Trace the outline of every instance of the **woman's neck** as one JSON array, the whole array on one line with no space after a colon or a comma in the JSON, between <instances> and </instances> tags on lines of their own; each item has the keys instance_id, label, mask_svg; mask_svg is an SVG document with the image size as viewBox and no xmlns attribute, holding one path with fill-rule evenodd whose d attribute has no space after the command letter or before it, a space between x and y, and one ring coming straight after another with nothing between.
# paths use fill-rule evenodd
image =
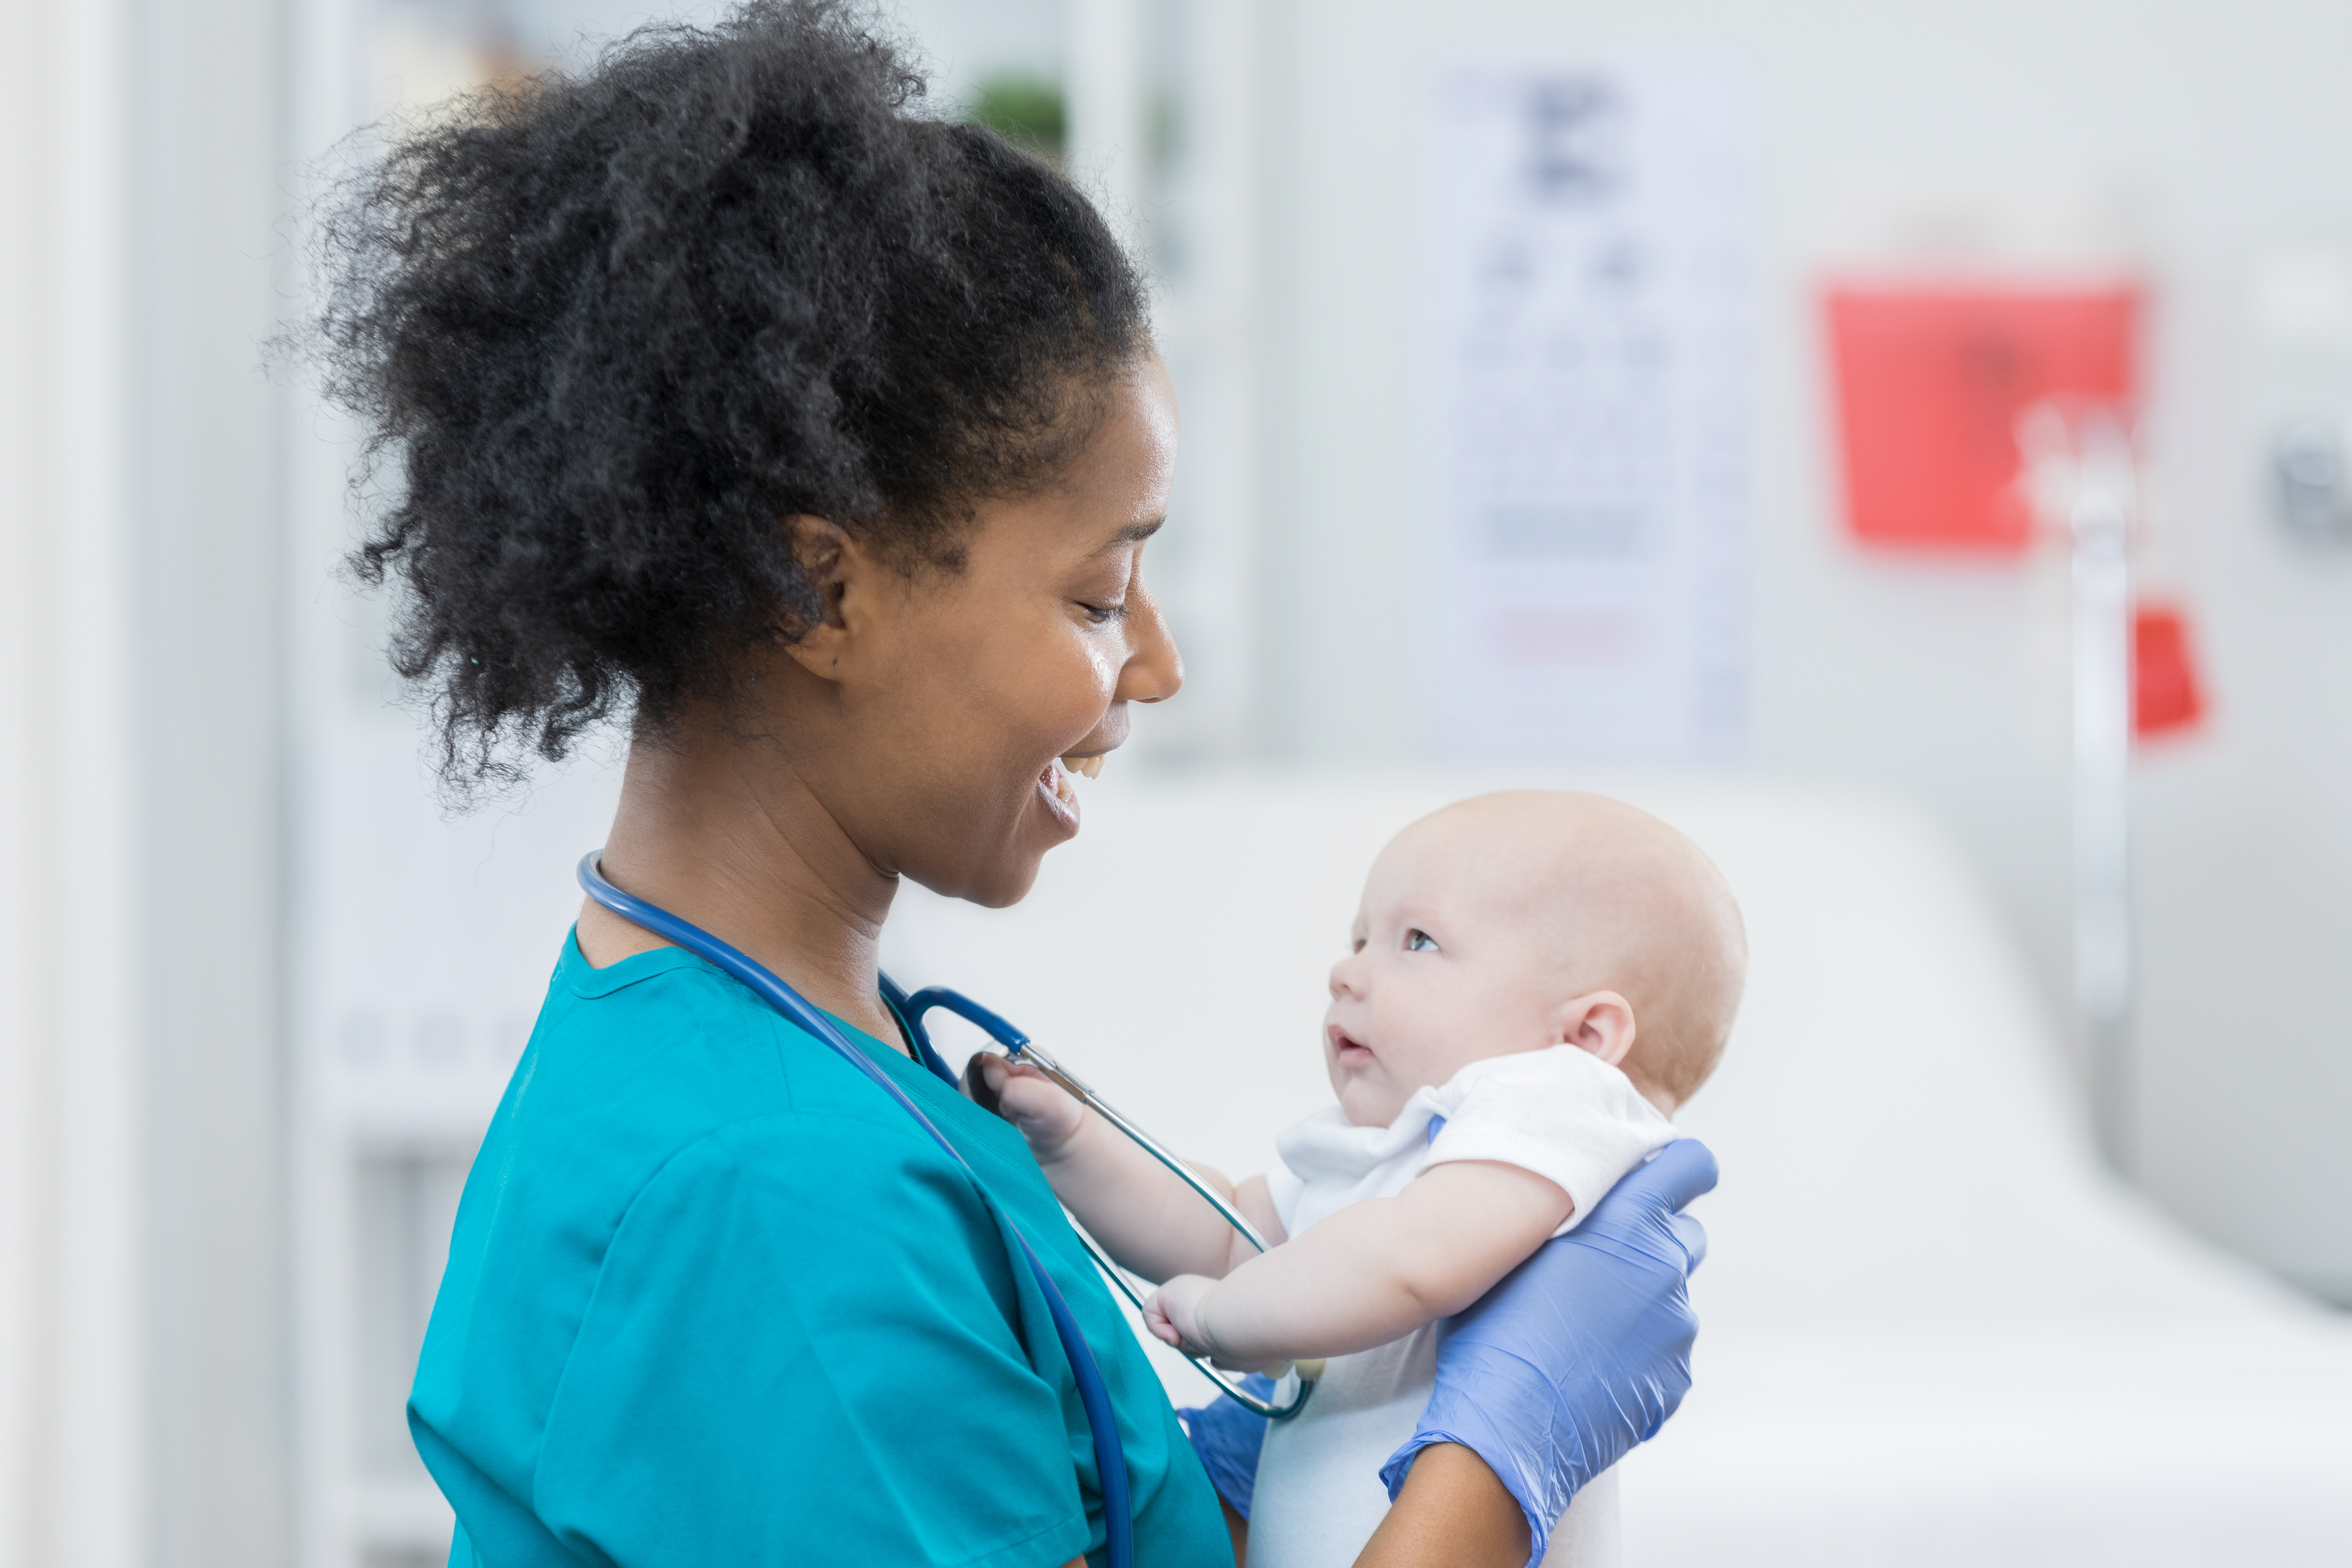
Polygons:
<instances>
[{"instance_id":1,"label":"woman's neck","mask_svg":"<svg viewBox=\"0 0 2352 1568\"><path fill-rule=\"evenodd\" d=\"M702 725L664 744L642 742L632 747L619 807L604 854L604 872L618 886L714 933L768 967L818 1005L888 1043L898 1044L898 1030L878 998L878 941L898 879L869 859L772 742L734 735L723 725ZM598 968L667 943L589 900L583 905L577 935L584 957Z\"/></svg>"}]
</instances>

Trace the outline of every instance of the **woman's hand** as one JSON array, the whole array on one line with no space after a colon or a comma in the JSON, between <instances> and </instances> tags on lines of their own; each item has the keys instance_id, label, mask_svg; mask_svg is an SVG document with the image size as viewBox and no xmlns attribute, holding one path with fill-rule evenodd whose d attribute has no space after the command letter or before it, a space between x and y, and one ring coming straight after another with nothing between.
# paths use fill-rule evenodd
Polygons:
<instances>
[{"instance_id":1,"label":"woman's hand","mask_svg":"<svg viewBox=\"0 0 2352 1568\"><path fill-rule=\"evenodd\" d=\"M1683 1139L1619 1182L1576 1230L1549 1243L1444 1331L1433 1394L1413 1437L1383 1466L1382 1478L1395 1500L1422 1447L1457 1443L1481 1457L1526 1514L1532 1564L1542 1559L1551 1528L1580 1488L1659 1429L1690 1387L1689 1355L1697 1328L1686 1294L1687 1275L1706 1255L1705 1230L1679 1209L1717 1184L1717 1163L1703 1143Z\"/></svg>"}]
</instances>

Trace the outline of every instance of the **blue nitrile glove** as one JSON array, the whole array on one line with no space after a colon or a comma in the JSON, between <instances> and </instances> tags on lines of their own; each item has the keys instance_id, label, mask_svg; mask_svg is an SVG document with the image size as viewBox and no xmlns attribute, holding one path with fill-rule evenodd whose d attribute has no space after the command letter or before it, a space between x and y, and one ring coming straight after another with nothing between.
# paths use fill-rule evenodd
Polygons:
<instances>
[{"instance_id":1,"label":"blue nitrile glove","mask_svg":"<svg viewBox=\"0 0 2352 1568\"><path fill-rule=\"evenodd\" d=\"M1244 1521L1249 1518L1254 1497L1255 1477L1268 1423L1267 1418L1244 1406L1229 1395L1220 1394L1211 1405L1178 1409L1192 1444L1217 1492ZM1243 1388L1262 1401L1271 1399L1276 1385L1272 1378L1255 1373L1244 1379Z\"/></svg>"},{"instance_id":2,"label":"blue nitrile glove","mask_svg":"<svg viewBox=\"0 0 2352 1568\"><path fill-rule=\"evenodd\" d=\"M1477 1452L1520 1503L1530 1527L1531 1565L1541 1562L1552 1527L1580 1487L1658 1431L1690 1386L1689 1355L1698 1326L1688 1303L1685 1279L1706 1255L1705 1230L1679 1208L1716 1186L1717 1163L1703 1143L1681 1139L1620 1181L1575 1230L1550 1242L1442 1331L1434 1391L1413 1437L1389 1458L1381 1474L1394 1500L1419 1449L1432 1443L1459 1443Z\"/></svg>"}]
</instances>

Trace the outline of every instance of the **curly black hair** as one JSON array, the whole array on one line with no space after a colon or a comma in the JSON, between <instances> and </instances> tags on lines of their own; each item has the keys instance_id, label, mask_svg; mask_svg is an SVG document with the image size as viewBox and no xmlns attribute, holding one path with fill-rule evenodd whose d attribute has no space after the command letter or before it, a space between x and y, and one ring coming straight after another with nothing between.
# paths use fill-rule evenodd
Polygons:
<instances>
[{"instance_id":1,"label":"curly black hair","mask_svg":"<svg viewBox=\"0 0 2352 1568\"><path fill-rule=\"evenodd\" d=\"M816 607L782 520L797 513L827 518L909 570L959 566L958 535L980 500L1033 489L1072 457L1102 417L1106 390L1150 342L1143 281L1098 214L1060 173L988 131L919 111L924 87L866 13L835 0L754 0L715 26L658 26L633 32L578 75L551 71L482 90L400 131L329 197L316 235L329 288L308 340L331 398L358 414L371 437L362 473L394 480L351 566L368 583L400 580L391 662L433 701L452 788L520 778L531 752L559 760L585 731L619 715L655 734L689 701L727 694L745 648L798 634Z\"/></svg>"}]
</instances>

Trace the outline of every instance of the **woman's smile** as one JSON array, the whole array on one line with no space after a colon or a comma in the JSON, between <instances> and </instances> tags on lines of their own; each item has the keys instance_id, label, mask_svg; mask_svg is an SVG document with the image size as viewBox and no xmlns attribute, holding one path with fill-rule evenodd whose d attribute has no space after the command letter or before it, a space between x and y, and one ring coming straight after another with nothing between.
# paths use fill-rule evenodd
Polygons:
<instances>
[{"instance_id":1,"label":"woman's smile","mask_svg":"<svg viewBox=\"0 0 2352 1568\"><path fill-rule=\"evenodd\" d=\"M1037 790L1063 837L1075 837L1080 826L1080 811L1076 790L1069 783L1061 760L1047 763L1038 776Z\"/></svg>"}]
</instances>

